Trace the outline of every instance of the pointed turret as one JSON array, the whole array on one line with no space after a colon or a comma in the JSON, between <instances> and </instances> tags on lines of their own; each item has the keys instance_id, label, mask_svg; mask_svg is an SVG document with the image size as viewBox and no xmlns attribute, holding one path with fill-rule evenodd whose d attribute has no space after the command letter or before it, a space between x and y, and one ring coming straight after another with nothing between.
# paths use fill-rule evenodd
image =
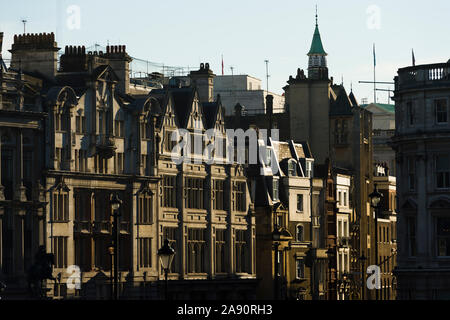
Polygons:
<instances>
[{"instance_id":1,"label":"pointed turret","mask_svg":"<svg viewBox=\"0 0 450 320\"><path fill-rule=\"evenodd\" d=\"M312 42L310 50L308 54L309 58L308 77L314 80L328 80L328 71L326 58L327 54L324 50L318 25L318 16L316 11L316 24Z\"/></svg>"}]
</instances>

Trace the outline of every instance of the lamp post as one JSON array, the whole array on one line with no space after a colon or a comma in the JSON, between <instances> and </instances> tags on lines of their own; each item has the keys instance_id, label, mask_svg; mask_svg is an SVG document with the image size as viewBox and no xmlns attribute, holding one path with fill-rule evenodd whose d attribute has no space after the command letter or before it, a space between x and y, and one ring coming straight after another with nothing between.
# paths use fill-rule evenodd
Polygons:
<instances>
[{"instance_id":1,"label":"lamp post","mask_svg":"<svg viewBox=\"0 0 450 320\"><path fill-rule=\"evenodd\" d=\"M361 296L362 300L364 300L365 286L366 288L365 277L366 272L365 267L365 262L367 259L364 254L364 253L361 254L363 255L359 258L361 262Z\"/></svg>"},{"instance_id":2,"label":"lamp post","mask_svg":"<svg viewBox=\"0 0 450 320\"><path fill-rule=\"evenodd\" d=\"M113 224L112 237L114 260L114 296L113 300L119 300L119 283L118 279L119 259L119 249L120 233L119 222L120 214L119 210L122 203L116 192L110 200L111 207L113 211L113 219L114 217Z\"/></svg>"},{"instance_id":3,"label":"lamp post","mask_svg":"<svg viewBox=\"0 0 450 320\"><path fill-rule=\"evenodd\" d=\"M371 205L374 209L375 215L375 265L378 266L378 220L379 212L381 208L381 200L383 196L382 194L378 192L377 188L377 184L375 184L374 187L374 192L369 195L369 196L371 200ZM378 299L378 290L375 286L376 298L377 301Z\"/></svg>"},{"instance_id":4,"label":"lamp post","mask_svg":"<svg viewBox=\"0 0 450 320\"><path fill-rule=\"evenodd\" d=\"M279 227L276 227L272 234L272 238L274 246L274 269L275 273L274 282L274 299L277 300L279 299L279 266L278 259L281 234L278 228Z\"/></svg>"},{"instance_id":5,"label":"lamp post","mask_svg":"<svg viewBox=\"0 0 450 320\"><path fill-rule=\"evenodd\" d=\"M328 256L329 263L328 264L329 273L328 292L328 300L332 300L332 259L334 255L334 252L331 246L330 246L326 252Z\"/></svg>"},{"instance_id":6,"label":"lamp post","mask_svg":"<svg viewBox=\"0 0 450 320\"><path fill-rule=\"evenodd\" d=\"M160 258L161 264L165 274L165 300L168 300L168 274L175 254L175 250L170 246L169 240L166 239L162 248L158 250L158 255Z\"/></svg>"}]
</instances>

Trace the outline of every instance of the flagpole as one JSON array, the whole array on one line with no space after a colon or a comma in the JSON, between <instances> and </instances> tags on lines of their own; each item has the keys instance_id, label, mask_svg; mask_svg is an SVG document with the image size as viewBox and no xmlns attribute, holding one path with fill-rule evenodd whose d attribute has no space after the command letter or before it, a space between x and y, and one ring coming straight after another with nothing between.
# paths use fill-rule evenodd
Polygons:
<instances>
[{"instance_id":1,"label":"flagpole","mask_svg":"<svg viewBox=\"0 0 450 320\"><path fill-rule=\"evenodd\" d=\"M374 103L377 103L376 90L376 57L375 44L373 44L373 48L374 62Z\"/></svg>"}]
</instances>

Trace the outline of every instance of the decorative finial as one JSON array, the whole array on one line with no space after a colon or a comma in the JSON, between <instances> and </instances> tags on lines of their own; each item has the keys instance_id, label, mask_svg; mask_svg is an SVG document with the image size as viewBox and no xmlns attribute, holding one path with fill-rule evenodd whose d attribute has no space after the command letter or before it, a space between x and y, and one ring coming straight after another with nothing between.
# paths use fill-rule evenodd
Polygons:
<instances>
[{"instance_id":1,"label":"decorative finial","mask_svg":"<svg viewBox=\"0 0 450 320\"><path fill-rule=\"evenodd\" d=\"M317 3L316 5L316 16L315 14L316 20L316 26L318 26L318 12Z\"/></svg>"}]
</instances>

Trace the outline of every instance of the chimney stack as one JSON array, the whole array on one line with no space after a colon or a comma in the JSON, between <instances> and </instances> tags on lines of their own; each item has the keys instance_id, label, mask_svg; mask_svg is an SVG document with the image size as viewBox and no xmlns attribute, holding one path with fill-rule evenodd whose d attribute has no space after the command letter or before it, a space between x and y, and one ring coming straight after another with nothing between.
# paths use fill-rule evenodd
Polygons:
<instances>
[{"instance_id":1,"label":"chimney stack","mask_svg":"<svg viewBox=\"0 0 450 320\"><path fill-rule=\"evenodd\" d=\"M14 42L10 51L12 55L11 58L11 69L20 70L28 72L37 72L52 80L56 75L57 70L58 54L59 49L56 42L54 33L46 34L48 33L32 34L14 35Z\"/></svg>"}]
</instances>

